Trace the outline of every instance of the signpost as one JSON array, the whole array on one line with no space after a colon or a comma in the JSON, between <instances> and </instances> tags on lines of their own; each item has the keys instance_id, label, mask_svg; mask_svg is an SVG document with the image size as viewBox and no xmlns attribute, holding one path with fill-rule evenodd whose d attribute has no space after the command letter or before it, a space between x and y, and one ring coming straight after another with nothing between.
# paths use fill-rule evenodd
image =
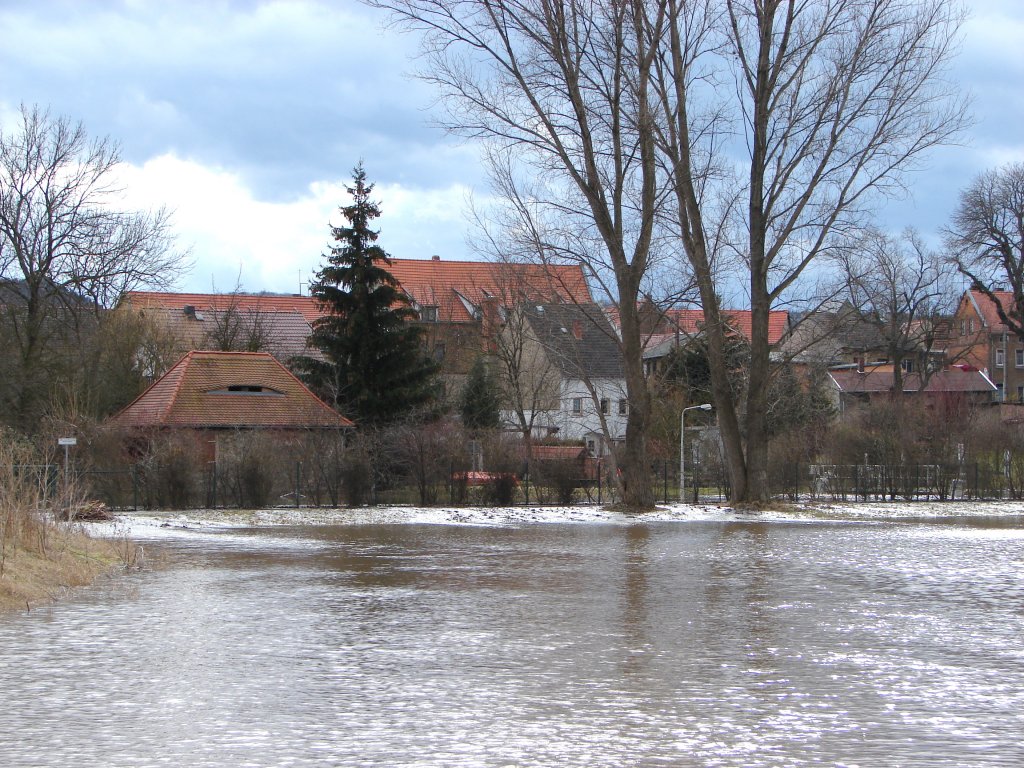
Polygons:
<instances>
[{"instance_id":1,"label":"signpost","mask_svg":"<svg viewBox=\"0 0 1024 768\"><path fill-rule=\"evenodd\" d=\"M62 437L58 439L58 445L64 447L64 478L65 494L68 505L68 516L70 520L70 501L69 494L70 488L69 479L69 447L78 445L76 437Z\"/></svg>"}]
</instances>

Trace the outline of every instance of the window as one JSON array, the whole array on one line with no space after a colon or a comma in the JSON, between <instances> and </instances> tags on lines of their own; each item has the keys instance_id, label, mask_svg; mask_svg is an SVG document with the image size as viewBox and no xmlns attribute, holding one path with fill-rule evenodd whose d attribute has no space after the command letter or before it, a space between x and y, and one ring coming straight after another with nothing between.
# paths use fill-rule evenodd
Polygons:
<instances>
[{"instance_id":1,"label":"window","mask_svg":"<svg viewBox=\"0 0 1024 768\"><path fill-rule=\"evenodd\" d=\"M438 306L422 306L419 312L420 320L424 322L438 322Z\"/></svg>"},{"instance_id":2,"label":"window","mask_svg":"<svg viewBox=\"0 0 1024 768\"><path fill-rule=\"evenodd\" d=\"M283 393L270 387L259 385L230 385L224 388L210 391L209 394L224 395L222 394L237 395L283 396Z\"/></svg>"},{"instance_id":3,"label":"window","mask_svg":"<svg viewBox=\"0 0 1024 768\"><path fill-rule=\"evenodd\" d=\"M440 362L444 360L446 352L446 345L443 343L438 343L434 345L433 356L435 361Z\"/></svg>"},{"instance_id":4,"label":"window","mask_svg":"<svg viewBox=\"0 0 1024 768\"><path fill-rule=\"evenodd\" d=\"M618 415L623 416L628 415L628 401L625 399L619 399L618 404Z\"/></svg>"},{"instance_id":5,"label":"window","mask_svg":"<svg viewBox=\"0 0 1024 768\"><path fill-rule=\"evenodd\" d=\"M1017 386L1017 401L1024 404L1024 386Z\"/></svg>"},{"instance_id":6,"label":"window","mask_svg":"<svg viewBox=\"0 0 1024 768\"><path fill-rule=\"evenodd\" d=\"M601 413L605 415L609 414L610 410L610 401L606 398L602 398L600 401L600 405Z\"/></svg>"},{"instance_id":7,"label":"window","mask_svg":"<svg viewBox=\"0 0 1024 768\"><path fill-rule=\"evenodd\" d=\"M582 414L583 410L583 398L579 397L572 399L571 409L573 414Z\"/></svg>"},{"instance_id":8,"label":"window","mask_svg":"<svg viewBox=\"0 0 1024 768\"><path fill-rule=\"evenodd\" d=\"M974 322L974 318L970 318L968 322L968 332L969 334L973 334L975 330Z\"/></svg>"},{"instance_id":9,"label":"window","mask_svg":"<svg viewBox=\"0 0 1024 768\"><path fill-rule=\"evenodd\" d=\"M997 348L995 351L995 368L1003 368L1005 364L1005 350L1001 348Z\"/></svg>"},{"instance_id":10,"label":"window","mask_svg":"<svg viewBox=\"0 0 1024 768\"><path fill-rule=\"evenodd\" d=\"M1015 367L1020 368L1024 368L1024 348L1019 348L1015 350Z\"/></svg>"},{"instance_id":11,"label":"window","mask_svg":"<svg viewBox=\"0 0 1024 768\"><path fill-rule=\"evenodd\" d=\"M901 369L906 373L912 373L914 369L914 360L904 358L901 362Z\"/></svg>"}]
</instances>

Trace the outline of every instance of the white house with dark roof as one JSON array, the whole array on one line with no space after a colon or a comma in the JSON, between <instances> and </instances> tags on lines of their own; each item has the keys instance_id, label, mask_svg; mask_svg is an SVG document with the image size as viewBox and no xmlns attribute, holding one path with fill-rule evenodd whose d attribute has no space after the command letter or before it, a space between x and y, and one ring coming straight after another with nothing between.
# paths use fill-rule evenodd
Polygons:
<instances>
[{"instance_id":1,"label":"white house with dark roof","mask_svg":"<svg viewBox=\"0 0 1024 768\"><path fill-rule=\"evenodd\" d=\"M524 346L529 349L518 377L529 387L543 389L541 397L535 398L529 417L536 435L584 441L594 455L606 451L608 440L617 441L624 437L629 407L620 345L614 329L597 304L523 304L516 309L523 321L520 325L525 335ZM503 420L514 427L521 426L513 405L503 412ZM518 324L508 322L505 333Z\"/></svg>"}]
</instances>

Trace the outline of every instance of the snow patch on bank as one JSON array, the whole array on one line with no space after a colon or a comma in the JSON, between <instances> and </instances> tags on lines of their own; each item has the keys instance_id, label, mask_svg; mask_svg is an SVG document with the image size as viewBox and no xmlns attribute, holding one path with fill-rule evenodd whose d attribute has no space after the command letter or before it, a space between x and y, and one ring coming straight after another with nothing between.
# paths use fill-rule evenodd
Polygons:
<instances>
[{"instance_id":1,"label":"snow patch on bank","mask_svg":"<svg viewBox=\"0 0 1024 768\"><path fill-rule=\"evenodd\" d=\"M201 509L182 512L138 512L121 515L112 523L97 523L89 526L98 535L124 535L154 538L179 535L184 530L195 532L242 528L301 525L456 525L513 527L538 524L584 524L629 525L657 523L716 522L876 522L886 520L908 520L992 517L1011 517L1024 515L1024 502L1019 501L959 502L928 502L858 503L800 502L773 510L758 511L738 510L723 504L669 505L644 514L629 514L597 506L484 508L480 507L374 507L351 509L295 508L276 508L250 511Z\"/></svg>"}]
</instances>

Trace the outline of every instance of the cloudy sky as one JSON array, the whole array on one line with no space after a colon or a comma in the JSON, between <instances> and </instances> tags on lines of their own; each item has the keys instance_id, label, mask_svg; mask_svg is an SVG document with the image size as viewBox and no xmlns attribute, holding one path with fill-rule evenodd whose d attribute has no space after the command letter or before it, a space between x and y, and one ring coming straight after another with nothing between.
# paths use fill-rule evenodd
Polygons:
<instances>
[{"instance_id":1,"label":"cloudy sky","mask_svg":"<svg viewBox=\"0 0 1024 768\"><path fill-rule=\"evenodd\" d=\"M134 205L171 207L181 246L191 247L196 266L178 287L194 291L231 290L239 278L245 289L296 292L320 263L329 241L327 222L341 223L337 208L348 201L343 190L354 164L362 158L382 206L382 245L397 258L473 258L466 242L466 200L487 194L474 147L452 141L430 123L431 89L410 77L415 40L384 29L382 16L352 0L205 0L1 0L0 7L0 124L9 125L20 103L48 106L52 112L80 119L92 135L108 135L121 143L124 181ZM934 234L954 207L959 189L980 170L1024 157L1024 4L1020 0L967 0L971 15L953 75L974 99L975 124L960 146L932 154L928 168L912 177L913 198L888 207L884 220L896 229L908 224Z\"/></svg>"}]
</instances>

